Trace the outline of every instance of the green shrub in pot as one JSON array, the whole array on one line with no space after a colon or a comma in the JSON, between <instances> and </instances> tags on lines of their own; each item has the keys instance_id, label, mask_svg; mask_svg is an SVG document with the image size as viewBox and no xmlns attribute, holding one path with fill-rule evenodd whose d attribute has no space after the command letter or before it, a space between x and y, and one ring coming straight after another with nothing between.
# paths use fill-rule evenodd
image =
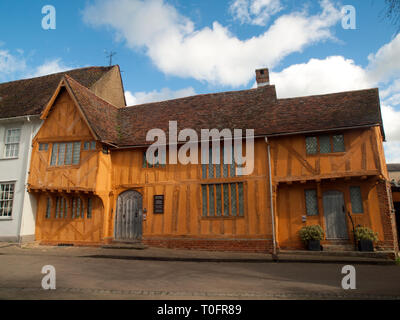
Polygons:
<instances>
[{"instance_id":1,"label":"green shrub in pot","mask_svg":"<svg viewBox=\"0 0 400 320\"><path fill-rule=\"evenodd\" d=\"M318 251L322 250L322 248L320 244L320 241L324 239L324 233L322 227L318 225L312 225L310 226L306 226L302 228L299 232L300 237L302 241L306 244L308 250L313 251Z\"/></svg>"},{"instance_id":2,"label":"green shrub in pot","mask_svg":"<svg viewBox=\"0 0 400 320\"><path fill-rule=\"evenodd\" d=\"M355 232L355 237L358 243L358 247L359 251L365 251L370 252L374 251L374 248L373 243L377 241L378 241L378 234L369 228L360 226L357 226L355 229L354 234Z\"/></svg>"}]
</instances>

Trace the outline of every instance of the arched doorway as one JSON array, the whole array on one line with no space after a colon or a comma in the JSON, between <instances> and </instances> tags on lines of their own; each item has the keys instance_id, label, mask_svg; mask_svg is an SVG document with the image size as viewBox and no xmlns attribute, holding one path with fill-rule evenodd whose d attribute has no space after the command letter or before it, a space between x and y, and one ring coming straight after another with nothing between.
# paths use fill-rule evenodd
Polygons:
<instances>
[{"instance_id":1,"label":"arched doorway","mask_svg":"<svg viewBox=\"0 0 400 320\"><path fill-rule=\"evenodd\" d=\"M114 239L117 241L135 241L141 240L142 236L142 218L143 214L142 203L142 195L138 192L134 190L129 190L119 195L117 202L117 207L115 219L114 234Z\"/></svg>"},{"instance_id":2,"label":"arched doorway","mask_svg":"<svg viewBox=\"0 0 400 320\"><path fill-rule=\"evenodd\" d=\"M323 193L323 204L325 221L326 231L326 239L338 240L343 239L348 239L348 234L346 218L346 213L344 201L343 193L338 191L328 191Z\"/></svg>"}]
</instances>

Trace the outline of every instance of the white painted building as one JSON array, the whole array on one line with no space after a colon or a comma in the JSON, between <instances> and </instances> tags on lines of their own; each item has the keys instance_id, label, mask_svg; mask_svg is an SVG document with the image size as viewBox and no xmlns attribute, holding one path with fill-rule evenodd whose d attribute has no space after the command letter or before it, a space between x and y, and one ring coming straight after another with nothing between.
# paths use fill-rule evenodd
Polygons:
<instances>
[{"instance_id":1,"label":"white painted building","mask_svg":"<svg viewBox=\"0 0 400 320\"><path fill-rule=\"evenodd\" d=\"M117 106L122 107L126 105L119 66L109 67L92 67L72 70L47 76L4 83L0 83L0 241L15 242L26 242L35 240L35 223L36 201L33 195L27 192L27 183L33 139L41 125L40 114L49 101L51 96L64 74L68 74L90 89L103 99Z\"/></svg>"},{"instance_id":2,"label":"white painted building","mask_svg":"<svg viewBox=\"0 0 400 320\"><path fill-rule=\"evenodd\" d=\"M34 197L27 192L26 185L28 174L31 151L31 146L32 138L37 132L40 126L41 122L38 116L28 116L5 119L0 119L0 240L5 241L30 241L34 240L36 203Z\"/></svg>"}]
</instances>

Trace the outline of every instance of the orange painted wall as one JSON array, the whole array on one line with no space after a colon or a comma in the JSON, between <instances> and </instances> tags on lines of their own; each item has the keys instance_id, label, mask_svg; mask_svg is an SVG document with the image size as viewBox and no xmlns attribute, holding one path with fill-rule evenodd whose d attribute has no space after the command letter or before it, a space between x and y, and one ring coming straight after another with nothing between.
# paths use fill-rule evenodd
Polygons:
<instances>
[{"instance_id":1,"label":"orange painted wall","mask_svg":"<svg viewBox=\"0 0 400 320\"><path fill-rule=\"evenodd\" d=\"M209 179L202 179L202 166L193 164L185 165L168 165L164 168L143 168L143 149L112 151L112 164L114 203L113 214L110 218L110 225L114 222L117 195L129 189L135 189L143 195L143 205L147 212L147 218L143 225L143 237L184 237L207 238L271 238L271 219L269 211L269 204L267 176L267 160L266 145L263 140L258 140L255 145L255 169L252 175L244 177ZM201 187L202 183L226 183L228 182L244 182L244 194L245 212L244 217L219 217L211 218L202 216L202 208ZM165 195L165 214L153 214L153 195Z\"/></svg>"},{"instance_id":2,"label":"orange painted wall","mask_svg":"<svg viewBox=\"0 0 400 320\"><path fill-rule=\"evenodd\" d=\"M86 209L86 200L84 195L82 198L85 203L85 214L84 218L72 218L71 211L72 206L71 201L71 197L77 195L73 194L64 194L64 195L68 202L68 213L67 218L56 218L55 215L56 203L55 196L60 194L52 194L40 193L38 196L38 212L36 224L36 240L40 241L43 243L70 243L70 242L83 244L100 243L103 238L103 218L104 212L102 202L98 197L91 197L93 205L92 214L92 218L87 218ZM47 201L50 196L52 205L51 208L52 215L49 219L45 217Z\"/></svg>"},{"instance_id":3,"label":"orange painted wall","mask_svg":"<svg viewBox=\"0 0 400 320\"><path fill-rule=\"evenodd\" d=\"M272 159L274 182L298 181L319 178L330 178L357 175L378 174L384 173L382 161L383 151L378 143L380 136L378 127L374 128L353 130L339 132L344 134L345 152L311 155L306 154L305 137L301 135L284 137L271 139Z\"/></svg>"}]
</instances>

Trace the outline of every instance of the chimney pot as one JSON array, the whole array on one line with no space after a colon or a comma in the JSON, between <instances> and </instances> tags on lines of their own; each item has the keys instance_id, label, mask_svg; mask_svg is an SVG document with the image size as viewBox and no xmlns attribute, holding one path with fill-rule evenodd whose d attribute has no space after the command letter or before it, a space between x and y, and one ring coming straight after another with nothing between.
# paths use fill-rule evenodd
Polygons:
<instances>
[{"instance_id":1,"label":"chimney pot","mask_svg":"<svg viewBox=\"0 0 400 320\"><path fill-rule=\"evenodd\" d=\"M270 84L269 79L269 72L268 68L263 68L261 69L257 69L256 72L256 77L257 87L259 87L266 86Z\"/></svg>"}]
</instances>

